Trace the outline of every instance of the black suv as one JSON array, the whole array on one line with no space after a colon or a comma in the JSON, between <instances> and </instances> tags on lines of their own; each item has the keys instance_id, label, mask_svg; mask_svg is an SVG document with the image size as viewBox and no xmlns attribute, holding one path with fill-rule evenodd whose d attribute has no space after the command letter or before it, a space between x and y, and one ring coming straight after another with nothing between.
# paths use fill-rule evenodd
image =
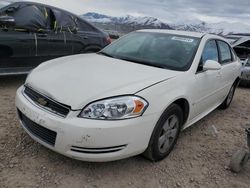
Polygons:
<instances>
[{"instance_id":1,"label":"black suv","mask_svg":"<svg viewBox=\"0 0 250 188\"><path fill-rule=\"evenodd\" d=\"M63 56L75 54L97 52L111 42L109 36L81 18L71 13L54 7L37 3L23 2L10 3L6 0L0 2L0 75L25 74L27 73L41 63L47 60Z\"/></svg>"}]
</instances>

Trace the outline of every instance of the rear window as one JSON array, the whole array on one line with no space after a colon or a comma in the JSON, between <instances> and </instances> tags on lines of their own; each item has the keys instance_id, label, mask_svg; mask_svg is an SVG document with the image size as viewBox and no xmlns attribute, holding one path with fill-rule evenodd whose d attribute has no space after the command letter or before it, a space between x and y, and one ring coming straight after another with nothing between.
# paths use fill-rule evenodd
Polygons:
<instances>
[{"instance_id":1,"label":"rear window","mask_svg":"<svg viewBox=\"0 0 250 188\"><path fill-rule=\"evenodd\" d=\"M78 30L83 31L91 32L95 32L96 31L92 26L85 22L77 18L76 21Z\"/></svg>"},{"instance_id":2,"label":"rear window","mask_svg":"<svg viewBox=\"0 0 250 188\"><path fill-rule=\"evenodd\" d=\"M54 17L55 15L56 21L55 28L61 28L61 30L68 31L72 31L76 29L76 18L70 14L57 9L53 9Z\"/></svg>"}]
</instances>

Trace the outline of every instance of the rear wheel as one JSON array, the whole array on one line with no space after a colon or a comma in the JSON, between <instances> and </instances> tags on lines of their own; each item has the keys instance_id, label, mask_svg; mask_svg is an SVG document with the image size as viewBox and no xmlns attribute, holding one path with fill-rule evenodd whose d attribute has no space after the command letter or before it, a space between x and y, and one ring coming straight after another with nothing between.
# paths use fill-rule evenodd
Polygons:
<instances>
[{"instance_id":1,"label":"rear wheel","mask_svg":"<svg viewBox=\"0 0 250 188\"><path fill-rule=\"evenodd\" d=\"M219 108L222 109L227 109L230 105L233 99L236 87L237 84L233 84L233 86L231 87L229 92L226 98L220 106Z\"/></svg>"},{"instance_id":2,"label":"rear wheel","mask_svg":"<svg viewBox=\"0 0 250 188\"><path fill-rule=\"evenodd\" d=\"M146 150L143 154L146 158L152 161L158 161L163 159L169 155L169 154L173 149L176 143L182 126L183 120L183 114L182 110L178 105L174 104L172 104L162 115L158 121L156 126L151 137L148 148Z\"/></svg>"}]
</instances>

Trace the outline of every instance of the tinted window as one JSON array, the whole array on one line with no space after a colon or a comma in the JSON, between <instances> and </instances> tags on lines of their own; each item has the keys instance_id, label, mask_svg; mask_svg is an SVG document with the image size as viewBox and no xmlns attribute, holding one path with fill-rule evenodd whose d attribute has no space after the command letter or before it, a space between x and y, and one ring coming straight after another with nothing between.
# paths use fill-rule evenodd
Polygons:
<instances>
[{"instance_id":1,"label":"tinted window","mask_svg":"<svg viewBox=\"0 0 250 188\"><path fill-rule=\"evenodd\" d=\"M134 32L122 38L108 46L102 52L111 56L115 58L122 59L137 63L153 66L175 70L184 71L189 69L191 65L194 56L197 50L200 40L201 39L187 36L181 36L169 34L140 32Z\"/></svg>"},{"instance_id":2,"label":"tinted window","mask_svg":"<svg viewBox=\"0 0 250 188\"><path fill-rule=\"evenodd\" d=\"M215 40L212 40L208 42L207 43L205 46L202 56L202 61L203 65L207 60L213 60L218 62L219 61L218 56L218 52L216 42Z\"/></svg>"},{"instance_id":3,"label":"tinted window","mask_svg":"<svg viewBox=\"0 0 250 188\"><path fill-rule=\"evenodd\" d=\"M69 14L56 9L53 9L53 11L56 21L54 25L54 27L56 30L67 31L71 32L75 30L76 28L76 18L73 16Z\"/></svg>"},{"instance_id":4,"label":"tinted window","mask_svg":"<svg viewBox=\"0 0 250 188\"><path fill-rule=\"evenodd\" d=\"M232 61L231 51L229 45L227 43L220 41L218 41L219 51L220 49L221 61L220 60L221 64L227 63Z\"/></svg>"},{"instance_id":5,"label":"tinted window","mask_svg":"<svg viewBox=\"0 0 250 188\"><path fill-rule=\"evenodd\" d=\"M78 30L83 31L95 31L95 29L91 26L83 21L82 21L78 19L77 20L77 26Z\"/></svg>"}]
</instances>

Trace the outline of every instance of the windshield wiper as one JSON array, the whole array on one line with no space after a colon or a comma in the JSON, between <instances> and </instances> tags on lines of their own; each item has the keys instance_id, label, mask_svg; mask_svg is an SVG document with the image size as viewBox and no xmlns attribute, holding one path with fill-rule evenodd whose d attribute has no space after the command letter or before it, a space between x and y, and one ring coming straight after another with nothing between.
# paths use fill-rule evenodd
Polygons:
<instances>
[{"instance_id":1,"label":"windshield wiper","mask_svg":"<svg viewBox=\"0 0 250 188\"><path fill-rule=\"evenodd\" d=\"M102 51L98 52L97 54L103 55L109 57L114 58L114 56L112 56L112 55Z\"/></svg>"},{"instance_id":2,"label":"windshield wiper","mask_svg":"<svg viewBox=\"0 0 250 188\"><path fill-rule=\"evenodd\" d=\"M156 63L149 62L136 59L132 59L123 57L120 57L116 59L119 59L132 62L145 65L156 67L166 69L166 67L164 65Z\"/></svg>"}]
</instances>

